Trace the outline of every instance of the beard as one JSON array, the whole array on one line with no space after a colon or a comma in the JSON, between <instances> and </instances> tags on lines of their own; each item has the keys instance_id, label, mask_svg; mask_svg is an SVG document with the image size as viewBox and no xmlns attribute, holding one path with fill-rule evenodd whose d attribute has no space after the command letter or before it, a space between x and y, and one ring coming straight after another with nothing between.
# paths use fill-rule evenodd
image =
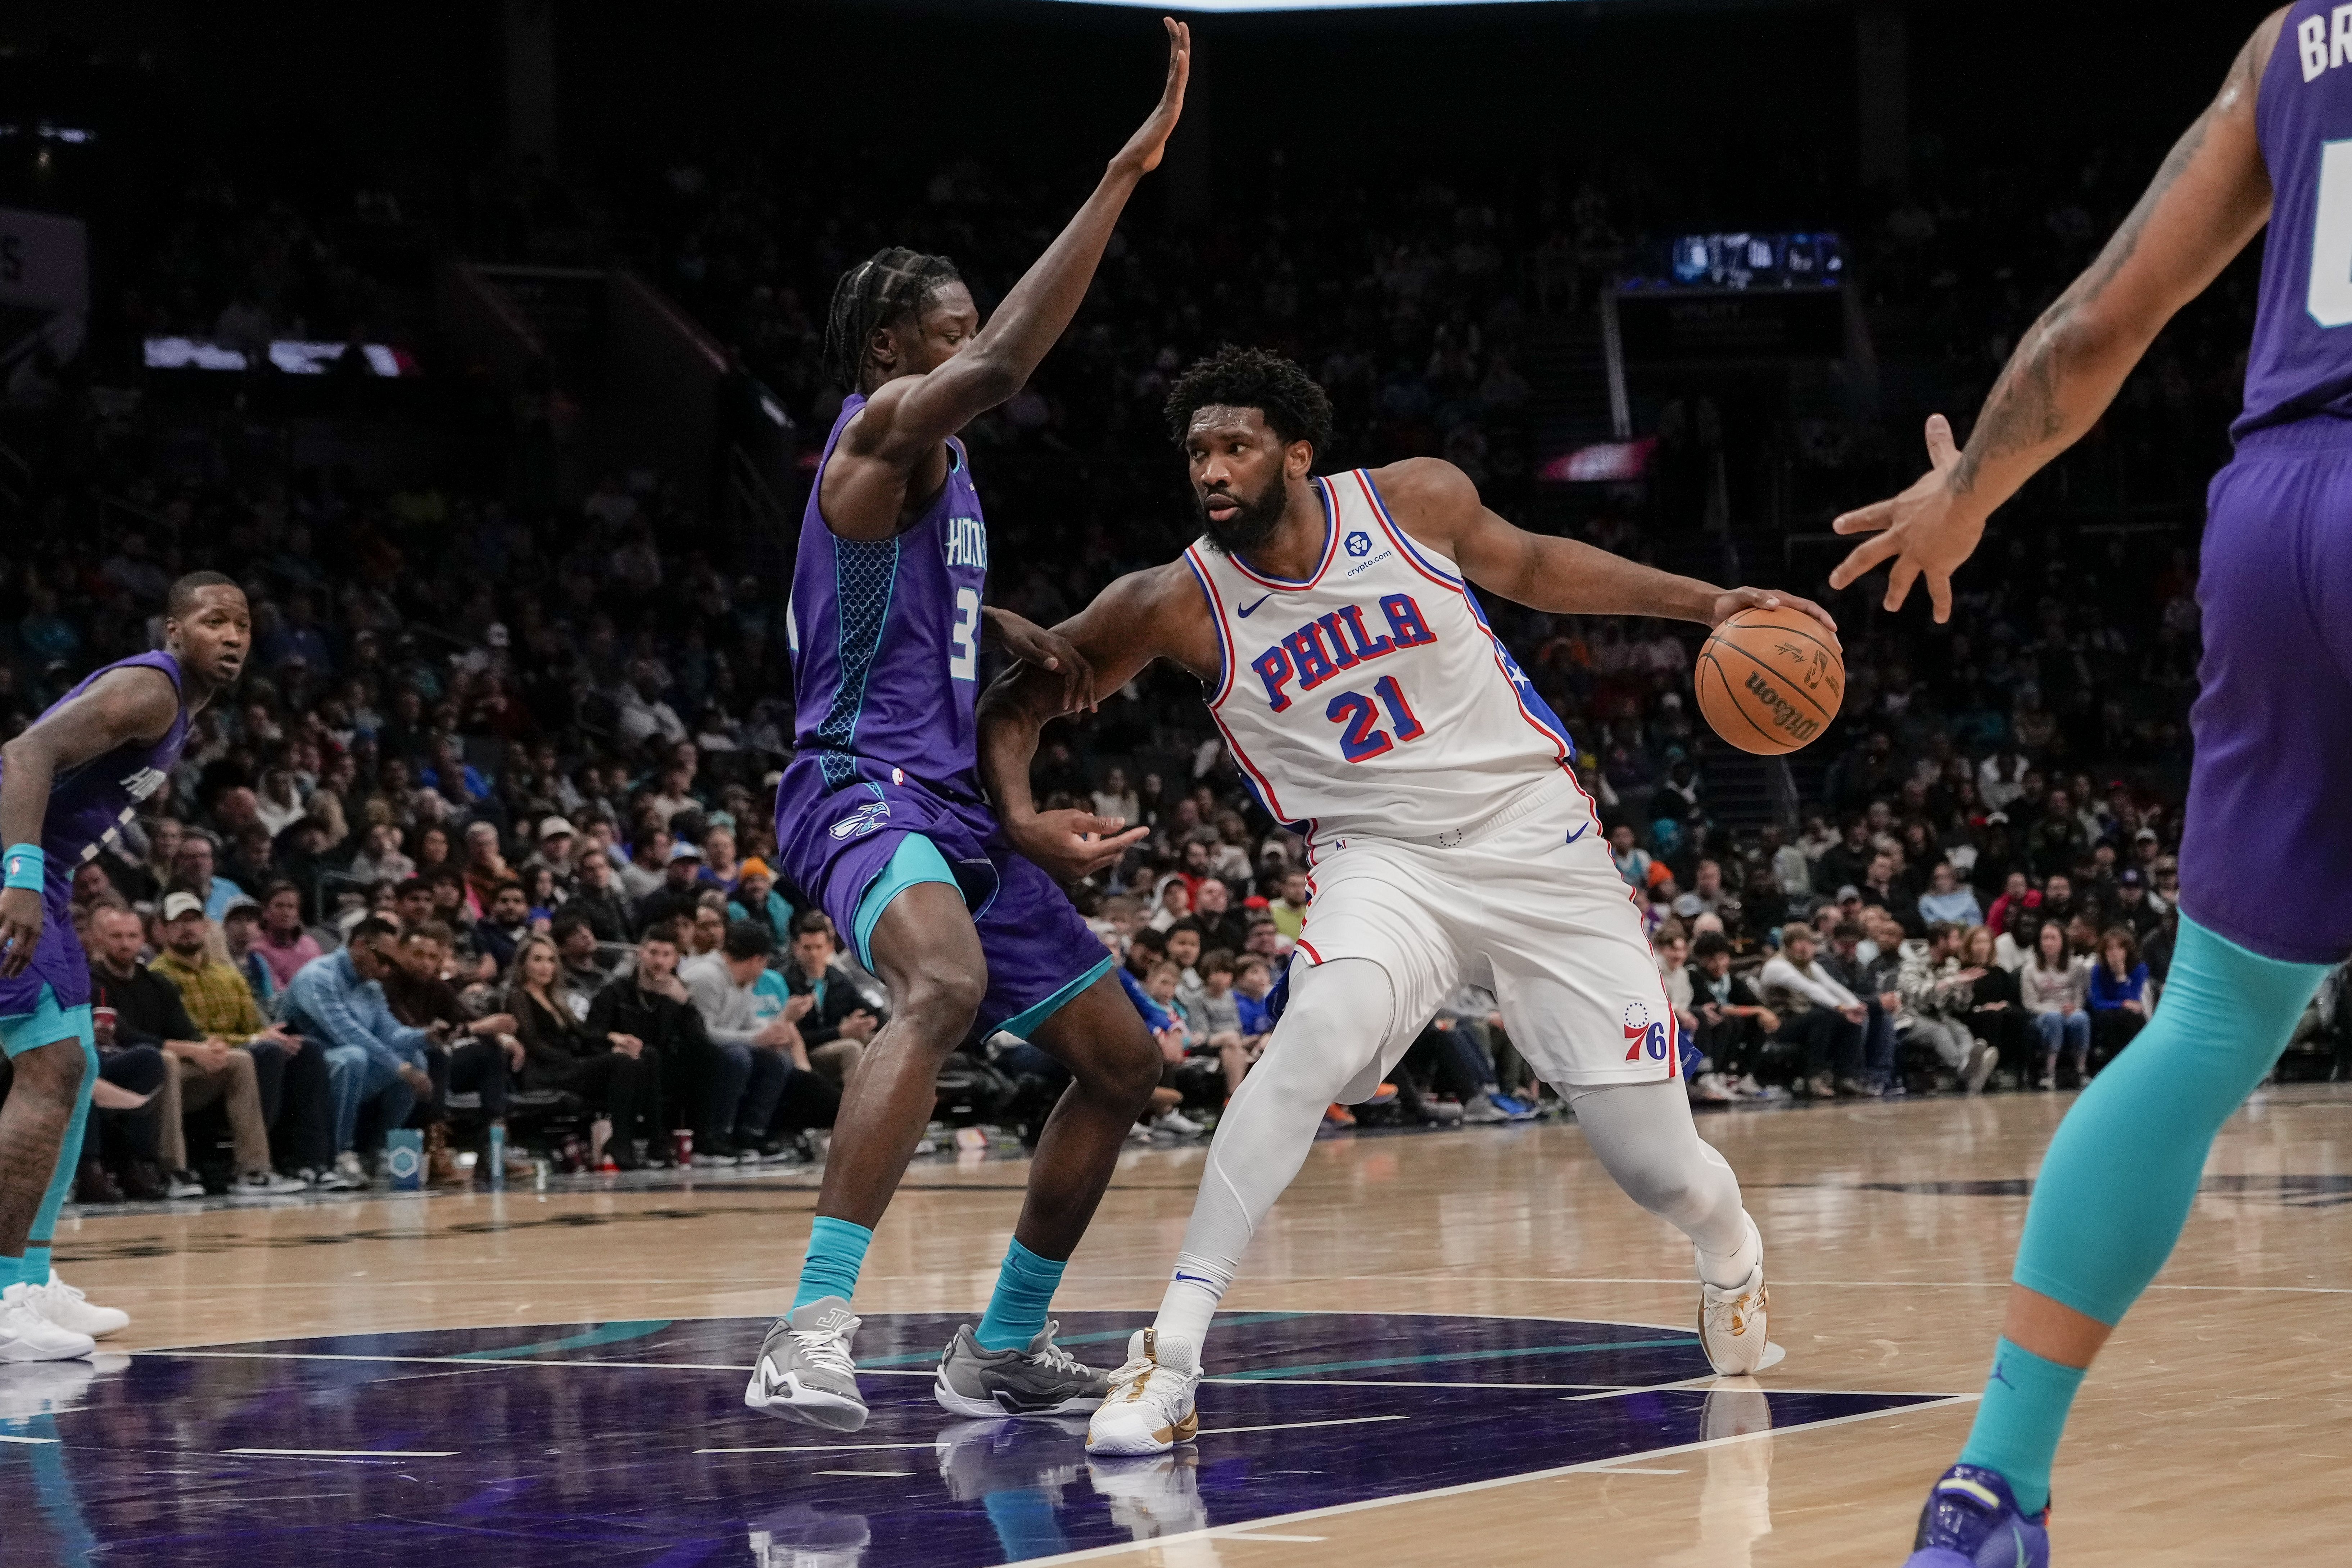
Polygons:
<instances>
[{"instance_id":1,"label":"beard","mask_svg":"<svg viewBox=\"0 0 2352 1568\"><path fill-rule=\"evenodd\" d=\"M1279 472L1261 494L1252 499L1235 491L1223 492L1238 508L1234 516L1221 524L1210 517L1206 500L1197 501L1206 536L1212 547L1228 557L1239 552L1252 551L1266 542L1276 531L1286 508L1287 493Z\"/></svg>"}]
</instances>

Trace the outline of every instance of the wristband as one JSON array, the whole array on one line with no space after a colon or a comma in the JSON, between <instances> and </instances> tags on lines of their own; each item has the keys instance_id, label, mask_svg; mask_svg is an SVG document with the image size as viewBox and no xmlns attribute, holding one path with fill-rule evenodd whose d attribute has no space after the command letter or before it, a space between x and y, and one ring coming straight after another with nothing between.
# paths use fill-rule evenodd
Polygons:
<instances>
[{"instance_id":1,"label":"wristband","mask_svg":"<svg viewBox=\"0 0 2352 1568\"><path fill-rule=\"evenodd\" d=\"M0 858L0 864L5 864L5 882L0 884L8 889L26 889L38 892L45 889L45 852L38 845L20 843L8 847Z\"/></svg>"}]
</instances>

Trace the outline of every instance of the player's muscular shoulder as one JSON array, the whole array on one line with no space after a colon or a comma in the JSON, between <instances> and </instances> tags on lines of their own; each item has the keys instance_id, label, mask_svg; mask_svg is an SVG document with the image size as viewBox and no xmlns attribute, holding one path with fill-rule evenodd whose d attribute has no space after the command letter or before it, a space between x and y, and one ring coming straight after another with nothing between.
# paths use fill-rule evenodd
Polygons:
<instances>
[{"instance_id":1,"label":"player's muscular shoulder","mask_svg":"<svg viewBox=\"0 0 2352 1568\"><path fill-rule=\"evenodd\" d=\"M1477 518L1483 510L1475 486L1465 473L1450 462L1432 458L1409 458L1370 473L1392 519L1416 540L1452 556L1455 538Z\"/></svg>"}]
</instances>

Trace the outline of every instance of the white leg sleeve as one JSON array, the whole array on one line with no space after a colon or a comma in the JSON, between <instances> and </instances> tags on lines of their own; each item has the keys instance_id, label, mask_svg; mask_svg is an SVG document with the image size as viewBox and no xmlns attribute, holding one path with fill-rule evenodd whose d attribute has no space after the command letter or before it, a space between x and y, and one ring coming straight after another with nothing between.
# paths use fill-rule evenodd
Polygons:
<instances>
[{"instance_id":1,"label":"white leg sleeve","mask_svg":"<svg viewBox=\"0 0 2352 1568\"><path fill-rule=\"evenodd\" d=\"M1701 1276L1709 1283L1726 1289L1744 1284L1760 1257L1760 1239L1746 1216L1736 1176L1721 1155L1697 1135L1689 1109L1685 1085L1679 1080L1566 1089L1569 1104L1596 1156L1620 1187L1641 1206L1676 1226L1695 1242Z\"/></svg>"},{"instance_id":2,"label":"white leg sleeve","mask_svg":"<svg viewBox=\"0 0 2352 1568\"><path fill-rule=\"evenodd\" d=\"M1294 972L1291 999L1264 1054L1227 1106L1210 1148L1200 1190L1175 1269L1154 1325L1160 1336L1198 1345L1258 1223L1303 1165L1328 1106L1345 1098L1349 1083L1397 1059L1418 1033L1419 1022L1399 1023L1394 987L1381 964L1351 957Z\"/></svg>"}]
</instances>

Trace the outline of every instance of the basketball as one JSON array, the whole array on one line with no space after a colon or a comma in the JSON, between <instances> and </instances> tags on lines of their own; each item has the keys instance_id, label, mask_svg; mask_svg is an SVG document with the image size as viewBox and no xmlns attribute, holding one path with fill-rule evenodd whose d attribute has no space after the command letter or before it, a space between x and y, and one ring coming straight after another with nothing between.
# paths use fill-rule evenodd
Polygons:
<instances>
[{"instance_id":1,"label":"basketball","mask_svg":"<svg viewBox=\"0 0 2352 1568\"><path fill-rule=\"evenodd\" d=\"M1796 751L1815 739L1836 716L1842 700L1845 671L1841 650L1826 637L1819 621L1797 608L1786 606L1744 608L1715 627L1698 655L1693 677L1701 712L1717 734L1737 748L1755 754L1778 755Z\"/></svg>"}]
</instances>

